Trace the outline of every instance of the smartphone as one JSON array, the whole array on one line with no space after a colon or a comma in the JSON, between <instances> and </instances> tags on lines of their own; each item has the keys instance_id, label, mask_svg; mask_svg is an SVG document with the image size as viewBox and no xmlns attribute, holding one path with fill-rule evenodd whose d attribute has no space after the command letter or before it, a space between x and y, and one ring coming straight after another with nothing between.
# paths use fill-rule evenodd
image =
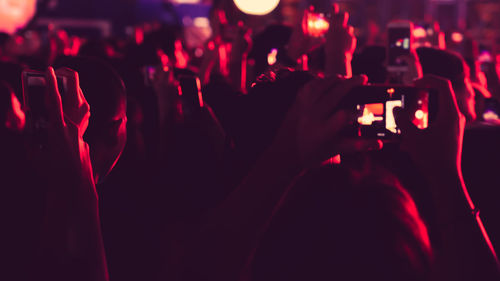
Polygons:
<instances>
[{"instance_id":1,"label":"smartphone","mask_svg":"<svg viewBox=\"0 0 500 281\"><path fill-rule=\"evenodd\" d=\"M402 60L398 58L401 56L410 55L412 49L413 39L412 32L413 34L413 26L412 22L408 21L397 21L389 23L388 28L388 36L387 59L387 67L390 72L404 72L408 70L408 65Z\"/></svg>"},{"instance_id":2,"label":"smartphone","mask_svg":"<svg viewBox=\"0 0 500 281\"><path fill-rule=\"evenodd\" d=\"M319 37L324 37L329 28L329 22L326 17L325 14L321 13L316 13L312 11L308 11L306 14L306 20L304 25L303 28L304 33L309 35L309 36L318 38Z\"/></svg>"},{"instance_id":3,"label":"smartphone","mask_svg":"<svg viewBox=\"0 0 500 281\"><path fill-rule=\"evenodd\" d=\"M346 132L350 136L385 139L397 138L401 133L401 129L397 126L393 111L394 107L402 107L411 113L413 124L420 129L424 129L428 127L431 120L433 120L436 112L436 95L432 91L428 89L397 85L368 85L354 88L342 102L342 107L349 110L352 114L350 125Z\"/></svg>"},{"instance_id":4,"label":"smartphone","mask_svg":"<svg viewBox=\"0 0 500 281\"><path fill-rule=\"evenodd\" d=\"M185 106L185 109L183 109L183 112L188 114L191 112L198 110L204 106L203 98L201 88L201 83L198 77L194 75L180 75L178 78L179 85L178 87L178 91L182 101Z\"/></svg>"},{"instance_id":5,"label":"smartphone","mask_svg":"<svg viewBox=\"0 0 500 281\"><path fill-rule=\"evenodd\" d=\"M47 128L49 126L48 119L48 111L46 105L45 97L47 93L47 84L45 76L45 73L32 70L25 70L22 74L23 97L22 106L26 113L28 122L27 125L28 130L35 133L40 132ZM57 76L58 89L61 97L62 102L64 105L67 89L67 77Z\"/></svg>"}]
</instances>

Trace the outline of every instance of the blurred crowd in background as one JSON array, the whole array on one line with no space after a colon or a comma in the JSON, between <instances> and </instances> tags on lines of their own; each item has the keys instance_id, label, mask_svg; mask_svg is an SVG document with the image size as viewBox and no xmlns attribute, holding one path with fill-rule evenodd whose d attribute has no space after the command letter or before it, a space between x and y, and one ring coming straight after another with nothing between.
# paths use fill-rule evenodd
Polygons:
<instances>
[{"instance_id":1,"label":"blurred crowd in background","mask_svg":"<svg viewBox=\"0 0 500 281\"><path fill-rule=\"evenodd\" d=\"M496 251L500 246L500 4L495 1L241 1L8 1L0 1L0 145L0 201L2 222L0 280L437 280L500 280L500 265Z\"/></svg>"}]
</instances>

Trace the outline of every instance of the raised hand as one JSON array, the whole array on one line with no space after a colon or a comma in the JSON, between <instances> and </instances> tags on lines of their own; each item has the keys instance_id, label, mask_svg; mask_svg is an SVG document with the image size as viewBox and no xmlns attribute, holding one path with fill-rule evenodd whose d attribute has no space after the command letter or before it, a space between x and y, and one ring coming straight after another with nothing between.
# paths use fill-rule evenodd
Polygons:
<instances>
[{"instance_id":1,"label":"raised hand","mask_svg":"<svg viewBox=\"0 0 500 281\"><path fill-rule=\"evenodd\" d=\"M351 152L354 150L381 149L381 143L377 140L348 140L342 137L339 133L349 122L349 113L343 110L335 111L336 107L344 96L354 87L366 84L367 80L367 76L357 76L350 79L338 77L334 77L321 80L314 80L305 85L300 91L294 104L288 114L275 142L276 146L291 146L292 151L295 151L303 168L317 165L328 158L340 153Z\"/></svg>"},{"instance_id":2,"label":"raised hand","mask_svg":"<svg viewBox=\"0 0 500 281\"><path fill-rule=\"evenodd\" d=\"M465 122L464 116L460 113L452 86L450 81L433 75L426 75L421 79L416 81L415 86L436 89L439 95L438 110L436 120L430 124L428 128L423 130L418 129L410 120L410 116L402 108L395 108L394 112L398 126L402 129L402 143L403 149L407 150L414 161L425 172L433 173L439 170L446 170L450 172L456 172L460 167L462 144Z\"/></svg>"},{"instance_id":3,"label":"raised hand","mask_svg":"<svg viewBox=\"0 0 500 281\"><path fill-rule=\"evenodd\" d=\"M322 45L325 41L325 39L321 37L312 37L306 33L308 22L308 14L314 11L314 7L311 7L307 10L305 10L300 21L295 25L287 47L287 52L289 57L295 60L299 59L301 56L306 54Z\"/></svg>"},{"instance_id":4,"label":"raised hand","mask_svg":"<svg viewBox=\"0 0 500 281\"><path fill-rule=\"evenodd\" d=\"M336 3L332 8L332 15L330 21L330 27L326 35L325 50L326 59L325 74L328 75L342 75L348 77L352 76L351 60L355 50L357 41L354 32L354 28L348 24L349 14L346 12L339 12L339 8Z\"/></svg>"}]
</instances>

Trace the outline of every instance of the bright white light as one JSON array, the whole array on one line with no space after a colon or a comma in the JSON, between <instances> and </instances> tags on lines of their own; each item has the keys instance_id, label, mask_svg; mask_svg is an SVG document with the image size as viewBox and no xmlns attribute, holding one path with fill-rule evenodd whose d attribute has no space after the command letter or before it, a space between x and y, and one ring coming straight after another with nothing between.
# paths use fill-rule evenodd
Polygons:
<instances>
[{"instance_id":1,"label":"bright white light","mask_svg":"<svg viewBox=\"0 0 500 281\"><path fill-rule=\"evenodd\" d=\"M425 29L421 27L418 27L413 30L413 36L416 38L424 38L428 35L427 34Z\"/></svg>"},{"instance_id":2,"label":"bright white light","mask_svg":"<svg viewBox=\"0 0 500 281\"><path fill-rule=\"evenodd\" d=\"M277 58L278 50L274 48L273 48L269 54L268 55L268 65L273 65L277 62Z\"/></svg>"},{"instance_id":3,"label":"bright white light","mask_svg":"<svg viewBox=\"0 0 500 281\"><path fill-rule=\"evenodd\" d=\"M10 33L14 33L18 29L24 26L33 16L35 12L36 6L36 0L0 0L0 31Z\"/></svg>"},{"instance_id":4,"label":"bright white light","mask_svg":"<svg viewBox=\"0 0 500 281\"><path fill-rule=\"evenodd\" d=\"M487 111L483 114L483 118L487 121L491 121L500 119L498 115L495 112L491 111Z\"/></svg>"},{"instance_id":5,"label":"bright white light","mask_svg":"<svg viewBox=\"0 0 500 281\"><path fill-rule=\"evenodd\" d=\"M195 17L193 21L194 26L198 27L199 28L209 28L210 26L210 22L208 18L204 17Z\"/></svg>"},{"instance_id":6,"label":"bright white light","mask_svg":"<svg viewBox=\"0 0 500 281\"><path fill-rule=\"evenodd\" d=\"M457 43L458 43L462 42L464 38L463 34L462 34L458 32L453 32L451 35L451 37L452 41L453 41Z\"/></svg>"},{"instance_id":7,"label":"bright white light","mask_svg":"<svg viewBox=\"0 0 500 281\"><path fill-rule=\"evenodd\" d=\"M403 48L405 49L409 49L410 42L409 38L405 38L403 42Z\"/></svg>"},{"instance_id":8,"label":"bright white light","mask_svg":"<svg viewBox=\"0 0 500 281\"><path fill-rule=\"evenodd\" d=\"M281 0L233 0L236 6L243 12L247 14L254 15L264 15L268 14L274 10L278 5L280 1Z\"/></svg>"},{"instance_id":9,"label":"bright white light","mask_svg":"<svg viewBox=\"0 0 500 281\"><path fill-rule=\"evenodd\" d=\"M425 113L421 110L420 109L416 111L415 114L415 118L420 120L424 118L425 117Z\"/></svg>"}]
</instances>

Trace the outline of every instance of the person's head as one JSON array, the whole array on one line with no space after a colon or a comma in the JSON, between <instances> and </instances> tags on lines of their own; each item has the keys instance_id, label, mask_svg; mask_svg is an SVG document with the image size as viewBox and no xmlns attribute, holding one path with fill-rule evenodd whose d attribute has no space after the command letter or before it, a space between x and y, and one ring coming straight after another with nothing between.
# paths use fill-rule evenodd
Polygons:
<instances>
[{"instance_id":1,"label":"person's head","mask_svg":"<svg viewBox=\"0 0 500 281\"><path fill-rule=\"evenodd\" d=\"M236 146L243 150L245 154L251 158L255 158L267 148L272 142L277 132L287 113L294 101L299 90L309 81L313 78L313 75L307 72L299 71L292 71L286 68L281 69L269 72L260 76L257 83L253 85L248 94L240 98L240 103L241 107L238 113L241 118L238 121L239 125L233 133Z\"/></svg>"},{"instance_id":2,"label":"person's head","mask_svg":"<svg viewBox=\"0 0 500 281\"><path fill-rule=\"evenodd\" d=\"M349 280L353 281L370 280L405 280L418 281L427 280L432 262L432 254L427 230L411 197L392 176L382 175L368 175L356 178L349 175L351 171L338 167L329 166L319 169L311 170L296 181L281 209L273 216L268 233L264 237L258 248L253 262L252 273L253 280Z\"/></svg>"},{"instance_id":3,"label":"person's head","mask_svg":"<svg viewBox=\"0 0 500 281\"><path fill-rule=\"evenodd\" d=\"M476 120L476 115L474 101L474 92L471 85L469 68L462 57L458 54L450 51L427 47L419 47L417 52L422 68L424 74L432 74L440 76L450 80L452 84L454 92L455 92L458 106L461 112L466 118L468 122Z\"/></svg>"},{"instance_id":4,"label":"person's head","mask_svg":"<svg viewBox=\"0 0 500 281\"><path fill-rule=\"evenodd\" d=\"M111 66L95 58L79 57L66 57L61 59L56 63L56 67L66 67L77 71L79 75L80 85L85 97L89 104L91 115L88 128L84 136L85 141L89 144L91 159L94 171L94 175L97 182L101 181L109 173L120 156L124 148L126 140L126 90L121 78Z\"/></svg>"}]
</instances>

